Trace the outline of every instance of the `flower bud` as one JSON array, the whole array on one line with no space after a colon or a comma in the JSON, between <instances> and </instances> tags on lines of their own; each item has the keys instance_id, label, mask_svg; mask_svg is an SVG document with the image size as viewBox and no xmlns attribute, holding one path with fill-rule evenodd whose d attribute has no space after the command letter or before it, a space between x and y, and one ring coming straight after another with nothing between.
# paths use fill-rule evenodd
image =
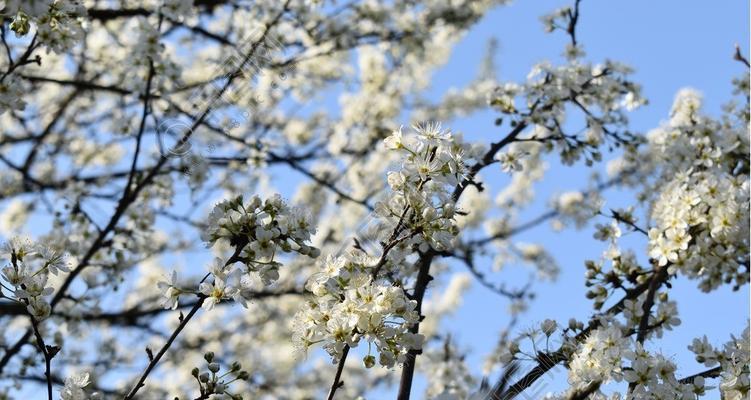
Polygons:
<instances>
[{"instance_id":1,"label":"flower bud","mask_svg":"<svg viewBox=\"0 0 751 400\"><path fill-rule=\"evenodd\" d=\"M220 365L217 363L213 362L208 365L208 369L212 372L215 373L219 371L220 369Z\"/></svg>"},{"instance_id":2,"label":"flower bud","mask_svg":"<svg viewBox=\"0 0 751 400\"><path fill-rule=\"evenodd\" d=\"M519 352L520 350L518 342L514 341L513 340L510 344L509 342L509 351L511 354L515 354Z\"/></svg>"},{"instance_id":3,"label":"flower bud","mask_svg":"<svg viewBox=\"0 0 751 400\"><path fill-rule=\"evenodd\" d=\"M548 337L553 334L556 330L557 329L557 325L556 321L549 319L547 319L542 322L541 327L542 332Z\"/></svg>"},{"instance_id":4,"label":"flower bud","mask_svg":"<svg viewBox=\"0 0 751 400\"><path fill-rule=\"evenodd\" d=\"M453 203L448 203L444 205L443 210L443 216L446 218L452 218L454 215L455 211L455 207Z\"/></svg>"},{"instance_id":5,"label":"flower bud","mask_svg":"<svg viewBox=\"0 0 751 400\"><path fill-rule=\"evenodd\" d=\"M319 249L315 247L311 247L310 252L309 250L309 255L311 258L315 258L319 257L321 253L320 249Z\"/></svg>"}]
</instances>

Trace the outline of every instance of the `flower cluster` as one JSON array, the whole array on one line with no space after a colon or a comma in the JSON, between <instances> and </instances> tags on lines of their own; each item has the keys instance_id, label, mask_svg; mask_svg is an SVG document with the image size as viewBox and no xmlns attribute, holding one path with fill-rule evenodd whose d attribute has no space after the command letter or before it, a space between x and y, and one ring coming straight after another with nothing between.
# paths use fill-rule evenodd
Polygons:
<instances>
[{"instance_id":1,"label":"flower cluster","mask_svg":"<svg viewBox=\"0 0 751 400\"><path fill-rule=\"evenodd\" d=\"M48 283L50 274L55 275L69 271L64 254L60 248L54 246L39 244L33 244L29 241L15 238L5 245L3 257L10 263L2 268L2 278L8 284L2 284L2 288L10 293L3 295L25 305L30 315L38 321L46 318L50 315L51 307L46 297L52 294L54 290Z\"/></svg>"},{"instance_id":2,"label":"flower cluster","mask_svg":"<svg viewBox=\"0 0 751 400\"><path fill-rule=\"evenodd\" d=\"M198 367L192 369L191 374L199 384L200 398L219 397L234 400L239 400L243 398L241 395L231 393L229 389L229 385L234 382L240 380L249 380L250 374L242 369L240 362L233 362L230 366L229 371L223 374L218 374L221 369L221 364L216 360L213 352L208 352L204 354L204 359L207 364L206 371L202 372Z\"/></svg>"},{"instance_id":3,"label":"flower cluster","mask_svg":"<svg viewBox=\"0 0 751 400\"><path fill-rule=\"evenodd\" d=\"M689 277L700 280L700 288L705 291L715 290L720 284L735 282L737 287L748 282L749 244L749 181L742 164L748 159L748 143L747 132L725 126L700 114L700 96L693 90L683 90L677 95L669 124L650 133L651 156L659 160L664 167L663 177L659 182L661 187L653 203L651 216L655 223L649 232L651 257L662 266L669 264L671 272L680 271Z\"/></svg>"},{"instance_id":4,"label":"flower cluster","mask_svg":"<svg viewBox=\"0 0 751 400\"><path fill-rule=\"evenodd\" d=\"M308 214L300 208L287 205L278 194L263 201L257 196L253 196L249 202L244 202L242 196L218 203L208 217L208 225L202 233L202 238L210 248L219 242L235 249L235 254L227 260L216 258L209 268L209 273L213 278L213 282L201 281L198 291L205 297L204 308L210 309L224 299L231 298L246 306L250 296L251 276L258 276L264 285L270 285L279 278L279 268L281 264L278 260L279 253L296 253L314 258L321 254L319 250L309 244L312 235L315 231ZM158 285L164 296L163 305L167 308L176 308L179 297L183 293L195 291L180 287L176 273L172 272L168 280L159 282ZM243 266L235 267L238 262Z\"/></svg>"},{"instance_id":5,"label":"flower cluster","mask_svg":"<svg viewBox=\"0 0 751 400\"><path fill-rule=\"evenodd\" d=\"M626 354L626 359L631 361L630 366L624 370L623 376L624 380L633 386L629 399L653 398L679 400L695 398L699 395L703 395L706 389L703 378L699 377L688 383L683 383L679 381L675 374L677 367L674 362L659 354L653 355L646 351L638 342L633 349Z\"/></svg>"},{"instance_id":6,"label":"flower cluster","mask_svg":"<svg viewBox=\"0 0 751 400\"><path fill-rule=\"evenodd\" d=\"M437 123L415 126L415 135L403 135L401 128L384 140L386 148L397 153L402 161L400 170L388 172L389 196L376 204L373 222L368 228L382 248L379 255L369 255L359 241L352 251L343 256L327 258L320 271L308 283L308 289L314 296L307 309L298 316L298 338L303 349L324 341L324 347L335 360L339 359L345 346L355 347L364 337L370 346L364 361L365 367L372 367L377 360L371 353L374 344L378 352L380 364L389 367L402 362L410 349L420 349L424 336L410 332L410 328L419 320L415 301L408 299L403 288L403 282L410 279L415 266L406 259L412 253L449 249L455 236L458 232L455 201L452 197L453 188L466 178L469 172L467 161L479 159L484 152L482 147L463 143L460 137L443 130Z\"/></svg>"},{"instance_id":7,"label":"flower cluster","mask_svg":"<svg viewBox=\"0 0 751 400\"><path fill-rule=\"evenodd\" d=\"M79 0L48 0L18 1L12 0L6 3L6 12L15 16L10 26L17 36L24 36L30 31L32 21L35 25L37 30L36 36L39 42L50 50L58 54L64 53L71 48L83 38L84 32L81 16L86 15L86 10Z\"/></svg>"},{"instance_id":8,"label":"flower cluster","mask_svg":"<svg viewBox=\"0 0 751 400\"><path fill-rule=\"evenodd\" d=\"M39 17L46 13L53 2L52 0L6 0L4 3L4 12L8 15L16 15L20 13L33 17Z\"/></svg>"},{"instance_id":9,"label":"flower cluster","mask_svg":"<svg viewBox=\"0 0 751 400\"><path fill-rule=\"evenodd\" d=\"M321 266L321 272L313 276L307 284L307 289L313 294L306 307L296 318L297 327L295 332L298 345L304 350L320 342L337 363L345 346L355 347L364 339L368 344L368 353L363 360L365 366L369 368L375 365L376 359L372 352L374 346L379 355L378 361L382 366L390 367L403 362L409 350L422 348L423 336L409 331L410 326L418 322L419 316L416 310L416 301L409 299L402 288L394 286L384 279L373 279L374 266L379 261L358 250L353 250L342 257L326 257Z\"/></svg>"},{"instance_id":10,"label":"flower cluster","mask_svg":"<svg viewBox=\"0 0 751 400\"><path fill-rule=\"evenodd\" d=\"M212 246L219 242L224 242L233 247L243 246L242 257L249 269L258 272L267 284L277 279L279 263L273 261L277 251L294 252L315 258L321 253L318 249L307 244L315 230L311 223L310 215L301 208L288 206L278 194L262 201L257 195L244 204L242 196L218 203L208 217L208 225L202 234L202 239Z\"/></svg>"},{"instance_id":11,"label":"flower cluster","mask_svg":"<svg viewBox=\"0 0 751 400\"><path fill-rule=\"evenodd\" d=\"M629 383L630 389L626 399L660 398L679 400L691 398L705 393L704 379L699 378L688 381L680 381L676 376L677 367L672 361L659 354L652 354L644 349L641 343L632 338L633 331L628 316L634 313L634 304L627 304L625 312L627 323L622 324L612 317L601 317L596 321L597 327L586 333L582 323L572 319L561 332L562 337L553 339L562 343L554 353L549 348L554 333L559 330L557 322L550 320L543 321L538 329L532 329L525 332L516 339L504 344L497 355L500 362L506 364L513 360L529 359L537 361L542 360L555 363L562 359L567 361L569 372L568 378L571 388L563 395L546 397L546 399L567 399L593 383L606 384L611 381ZM712 348L697 339L694 344L698 351L706 354L707 359L714 356ZM520 339L528 339L532 341L532 353L520 348ZM657 319L663 320L658 310L656 320L650 319L650 326L662 324ZM605 399L600 393L596 392L594 398ZM614 399L621 399L620 394L616 394ZM661 322L668 325L674 321ZM544 343L539 339L544 337Z\"/></svg>"},{"instance_id":12,"label":"flower cluster","mask_svg":"<svg viewBox=\"0 0 751 400\"><path fill-rule=\"evenodd\" d=\"M724 398L731 400L738 400L747 399L751 391L751 384L749 380L749 329L748 324L740 337L734 337L721 348L716 348L709 343L706 336L694 339L692 343L688 348L696 355L696 361L708 367L713 367L719 364L722 371L720 389Z\"/></svg>"},{"instance_id":13,"label":"flower cluster","mask_svg":"<svg viewBox=\"0 0 751 400\"><path fill-rule=\"evenodd\" d=\"M588 383L592 381L607 381L611 379L621 381L623 372L621 363L630 348L630 340L624 337L620 327L612 323L612 325L594 330L584 341L570 362L569 380L571 384L576 386Z\"/></svg>"},{"instance_id":14,"label":"flower cluster","mask_svg":"<svg viewBox=\"0 0 751 400\"><path fill-rule=\"evenodd\" d=\"M386 200L379 202L376 206L376 214L379 218L379 229L387 236L382 240L389 241L389 235L403 231L410 233L400 244L400 248L409 250L414 247L423 252L432 249L441 251L450 248L452 240L458 232L455 217L456 208L455 201L451 196L453 188L466 177L469 170L467 163L480 158L484 152L483 146L464 143L460 135L453 135L436 124L426 124L415 127L416 135L404 135L401 129L393 132L384 142L388 149L398 152L402 159L401 170L388 172L388 183L392 191ZM395 251L389 254L389 259L396 263L407 254Z\"/></svg>"},{"instance_id":15,"label":"flower cluster","mask_svg":"<svg viewBox=\"0 0 751 400\"><path fill-rule=\"evenodd\" d=\"M532 136L524 137L524 141L545 143L544 152L558 151L564 164L571 164L584 157L588 165L602 158L599 148L607 139L617 146L627 145L637 141L636 137L622 129L627 122L626 111L630 111L646 102L640 96L640 87L628 79L631 69L623 65L609 61L602 64L594 65L580 62L574 58L567 65L553 66L545 62L535 66L524 84L506 83L499 85L489 100L491 106L512 118L511 127L522 123L538 127ZM587 124L584 135L564 132L563 125L571 110L581 112ZM517 170L521 166L517 161L523 153L505 153L498 156L505 170Z\"/></svg>"},{"instance_id":16,"label":"flower cluster","mask_svg":"<svg viewBox=\"0 0 751 400\"><path fill-rule=\"evenodd\" d=\"M469 398L470 393L475 387L476 382L464 360L464 355L454 346L447 340L442 347L425 352L425 371L429 384L426 390L426 398L430 399L434 399L438 398L447 400L452 399L457 400Z\"/></svg>"},{"instance_id":17,"label":"flower cluster","mask_svg":"<svg viewBox=\"0 0 751 400\"><path fill-rule=\"evenodd\" d=\"M644 349L642 345L624 334L624 328L616 323L604 322L604 325L591 332L577 348L570 362L569 380L573 387L571 392L582 389L591 382L595 382L624 381L629 383L630 389L626 399L658 398L678 400L694 398L705 393L704 379L696 378L690 382L682 382L676 376L677 367L672 361L659 354L652 354ZM629 361L628 366L622 363Z\"/></svg>"},{"instance_id":18,"label":"flower cluster","mask_svg":"<svg viewBox=\"0 0 751 400\"><path fill-rule=\"evenodd\" d=\"M124 61L131 69L131 73L135 73L137 77L127 76L122 77L122 84L132 90L140 93L145 91L147 82L150 78L152 82L151 89L156 92L162 92L167 88L174 87L181 83L182 69L173 61L171 49L165 45L158 25L146 18L139 18L132 28L138 33L133 34L128 43L131 47L129 57ZM180 12L177 8L174 12Z\"/></svg>"},{"instance_id":19,"label":"flower cluster","mask_svg":"<svg viewBox=\"0 0 751 400\"><path fill-rule=\"evenodd\" d=\"M657 279L660 267L668 278L678 272L699 280L701 289L708 292L722 284L735 283L735 289L748 282L748 161L747 114L740 113L737 121L727 116L721 121L715 121L700 114L701 98L694 90L683 90L678 94L668 123L648 135L646 154L631 147L620 169L636 171L645 189L639 198L649 205L651 228L639 228L632 209L612 210L613 219L609 225L597 224L595 239L610 242L602 258L612 263L610 269L603 268L603 262L586 262L587 297L594 300L596 308L600 309L616 289L624 288L626 283L644 286L649 279ZM556 354L565 355L570 369L569 378L572 388L565 396L548 398L570 398L592 383L626 382L630 385L626 399L656 398L677 399L695 398L706 393L705 376L716 376L714 371L681 380L676 377L677 366L667 357L644 350L642 340L662 336L663 332L680 324L676 303L668 298L667 291L659 291L623 299L619 317L612 315L590 321L598 326L585 335L564 338L564 344ZM696 340L689 348L697 354L697 360L709 367L720 364L723 398L746 399L749 393L748 331L739 339L734 338L721 350L714 349L705 338ZM639 266L635 252L619 249L617 242L621 235L621 225L649 236L650 269ZM584 194L572 193L556 202L558 213L582 224L599 212L600 205L590 208L580 206L584 201ZM517 342L512 342L501 358L506 360L517 359L520 352ZM653 301L656 307L645 308L646 301ZM598 391L593 398L607 398ZM639 157L647 161L638 164ZM637 340L631 337L638 332Z\"/></svg>"}]
</instances>

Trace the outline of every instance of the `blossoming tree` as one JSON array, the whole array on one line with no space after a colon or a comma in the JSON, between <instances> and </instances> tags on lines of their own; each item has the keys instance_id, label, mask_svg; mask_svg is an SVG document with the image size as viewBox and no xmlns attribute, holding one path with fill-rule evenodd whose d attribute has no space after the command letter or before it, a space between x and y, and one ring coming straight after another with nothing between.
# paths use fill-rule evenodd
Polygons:
<instances>
[{"instance_id":1,"label":"blossoming tree","mask_svg":"<svg viewBox=\"0 0 751 400\"><path fill-rule=\"evenodd\" d=\"M680 90L666 120L646 135L631 131L627 113L646 104L628 66L614 61L590 62L577 39L581 0L542 18L545 29L567 35L566 63L536 65L524 82L497 82L490 52L477 79L437 100L422 95L432 72L445 63L453 45L486 13L504 0L399 2L299 0L273 1L209 0L0 0L2 51L0 58L0 220L5 238L0 268L0 399L24 393L34 398L329 399L375 398L391 387L399 400L415 397L413 383L423 378L427 399L528 399L536 381L559 364L567 369L569 388L547 399L690 399L721 393L723 400L749 398L749 329L716 339L701 335L686 345L705 370L689 374L660 351L660 337L681 323L678 305L671 296L671 281L680 275L696 281L697 291L709 293L725 285L737 290L749 282L749 64L739 48L734 55L744 73L734 81L736 96L718 117L703 113L698 91ZM593 311L588 321L552 314L527 331L516 328L538 280L554 280L560 268L542 243L522 243L515 235L549 221L562 230L595 225L593 245L602 247L602 256L584 265ZM469 284L475 281L498 295L500 304L511 304L512 325L487 346L486 376L476 376L463 351L441 320L456 311ZM521 211L535 199L534 185L546 177L544 160L559 159L562 165L597 165L609 153L608 173L552 200L549 211L532 220L521 220ZM455 118L486 108L497 112L496 129L473 142L447 128ZM533 267L536 277L525 285L508 285L483 262L492 259L497 266L522 262ZM289 170L301 176L290 199L268 192L270 172ZM614 186L634 192L638 200L628 209L605 207L606 190ZM508 174L509 185L494 188L485 181L488 174ZM623 234L643 236L645 246L629 246L620 239ZM336 107L319 106L333 96L340 100Z\"/></svg>"}]
</instances>

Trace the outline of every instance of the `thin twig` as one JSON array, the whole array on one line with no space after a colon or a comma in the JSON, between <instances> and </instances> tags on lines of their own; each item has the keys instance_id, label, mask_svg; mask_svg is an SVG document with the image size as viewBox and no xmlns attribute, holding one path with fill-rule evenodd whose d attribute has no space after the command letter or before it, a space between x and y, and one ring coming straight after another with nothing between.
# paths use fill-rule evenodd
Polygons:
<instances>
[{"instance_id":1,"label":"thin twig","mask_svg":"<svg viewBox=\"0 0 751 400\"><path fill-rule=\"evenodd\" d=\"M751 68L751 64L750 64L748 59L744 57L738 44L736 44L735 47L734 59L743 63L746 67Z\"/></svg>"},{"instance_id":2,"label":"thin twig","mask_svg":"<svg viewBox=\"0 0 751 400\"><path fill-rule=\"evenodd\" d=\"M509 400L522 393L531 386L542 376L560 362L567 360L566 354L566 350L562 347L556 351L548 354L542 360L538 359L537 365L508 389L501 394L498 398L505 400ZM647 282L639 285L627 291L627 294L605 312L604 315L615 315L621 312L625 306L625 301L634 299L646 291L651 283ZM586 338L592 331L600 326L600 314L590 319L588 326L574 337L575 342L580 342Z\"/></svg>"},{"instance_id":3,"label":"thin twig","mask_svg":"<svg viewBox=\"0 0 751 400\"><path fill-rule=\"evenodd\" d=\"M206 298L206 295L199 295L199 299L190 311L180 322L178 326L167 341L160 350L151 360L130 392L125 396L125 400L133 399L139 389L143 386L146 379L151 372L156 366L162 357L167 351L184 328L201 307Z\"/></svg>"},{"instance_id":4,"label":"thin twig","mask_svg":"<svg viewBox=\"0 0 751 400\"><path fill-rule=\"evenodd\" d=\"M47 387L48 397L49 400L53 400L52 391L51 360L53 356L50 352L51 349L47 347L41 334L39 330L38 323L34 317L30 315L31 323L38 347L42 353L45 361L45 374Z\"/></svg>"},{"instance_id":5,"label":"thin twig","mask_svg":"<svg viewBox=\"0 0 751 400\"><path fill-rule=\"evenodd\" d=\"M417 301L416 312L421 315L422 302L427 286L432 279L429 273L430 267L435 252L430 251L422 255L419 261L419 270L415 286L413 298ZM398 400L409 400L417 357L421 351L412 349L408 353L402 368L402 372L399 390L397 397ZM419 322L410 327L410 332L416 335L419 331Z\"/></svg>"},{"instance_id":6,"label":"thin twig","mask_svg":"<svg viewBox=\"0 0 751 400\"><path fill-rule=\"evenodd\" d=\"M197 312L201 307L207 296L203 294L198 294L198 300L187 315L179 321L181 322L160 350L154 357L150 357L150 361L146 368L133 388L125 398L125 400L132 399L138 391L144 384L145 380L158 363L161 358L171 346L174 341L190 320ZM240 256L243 250L248 243L247 238L245 240L237 244L233 254L223 265L228 266L240 260ZM202 284L211 274L206 274L201 281Z\"/></svg>"},{"instance_id":7,"label":"thin twig","mask_svg":"<svg viewBox=\"0 0 751 400\"><path fill-rule=\"evenodd\" d=\"M343 385L343 382L341 381L341 377L347 358L350 349L349 345L345 344L339 361L338 362L337 370L333 381L327 396L327 400L333 400L337 389Z\"/></svg>"}]
</instances>

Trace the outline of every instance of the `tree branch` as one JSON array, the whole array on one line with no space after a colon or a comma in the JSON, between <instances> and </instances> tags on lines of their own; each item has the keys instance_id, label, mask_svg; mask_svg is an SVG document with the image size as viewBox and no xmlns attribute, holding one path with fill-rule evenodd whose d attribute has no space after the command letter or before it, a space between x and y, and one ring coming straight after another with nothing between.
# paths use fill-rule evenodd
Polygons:
<instances>
[{"instance_id":1,"label":"tree branch","mask_svg":"<svg viewBox=\"0 0 751 400\"><path fill-rule=\"evenodd\" d=\"M509 400L520 394L534 383L538 379L560 362L567 360L565 348L561 347L557 351L547 354L545 358L538 361L537 365L508 389L499 396L500 399ZM625 300L633 300L643 293L648 289L650 282L646 282L639 285L628 291L627 295L622 298L615 304L608 309L604 314L609 315L614 315L622 311L625 305ZM600 326L599 315L591 318L586 328L581 332L575 336L574 340L579 343L586 338L590 332Z\"/></svg>"},{"instance_id":2,"label":"tree branch","mask_svg":"<svg viewBox=\"0 0 751 400\"><path fill-rule=\"evenodd\" d=\"M327 400L333 400L337 389L343 385L343 382L341 381L341 377L347 358L350 348L346 343L342 351L342 356L340 357L334 379L332 383L327 396Z\"/></svg>"},{"instance_id":3,"label":"tree branch","mask_svg":"<svg viewBox=\"0 0 751 400\"><path fill-rule=\"evenodd\" d=\"M144 371L129 393L123 398L127 400L133 399L139 389L143 386L146 379L151 372L156 366L162 357L167 351L190 320L197 312L201 307L206 298L206 295L199 295L199 299L187 315L181 319L180 323L167 341L156 355L152 358Z\"/></svg>"}]
</instances>

